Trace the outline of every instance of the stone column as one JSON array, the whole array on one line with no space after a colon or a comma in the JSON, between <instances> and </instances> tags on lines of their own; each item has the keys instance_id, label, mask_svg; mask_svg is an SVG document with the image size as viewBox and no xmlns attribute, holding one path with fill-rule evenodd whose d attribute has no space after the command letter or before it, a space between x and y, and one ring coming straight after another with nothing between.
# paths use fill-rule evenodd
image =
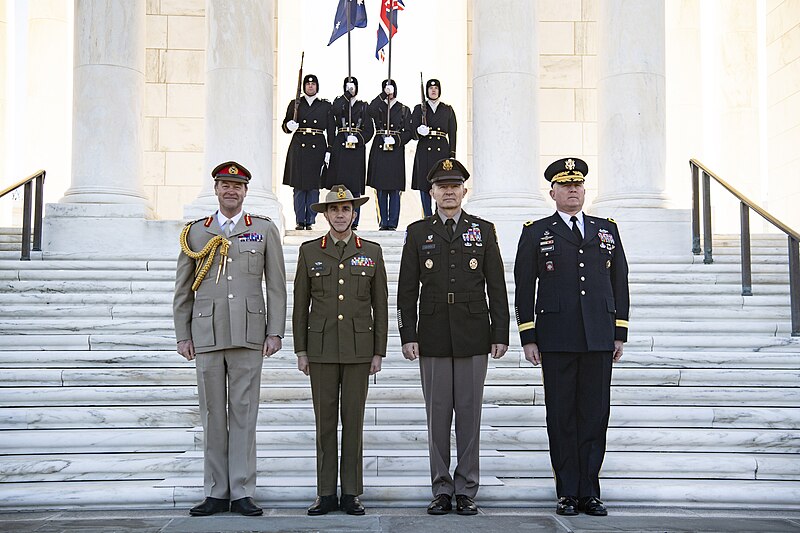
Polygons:
<instances>
[{"instance_id":1,"label":"stone column","mask_svg":"<svg viewBox=\"0 0 800 533\"><path fill-rule=\"evenodd\" d=\"M598 196L589 210L600 216L615 217L622 227L623 242L635 254L690 251L691 246L687 212L669 213L665 188L666 149L665 16L664 0L601 0L599 16L598 83L598 151L599 169L595 176L599 179Z\"/></svg>"},{"instance_id":2,"label":"stone column","mask_svg":"<svg viewBox=\"0 0 800 533\"><path fill-rule=\"evenodd\" d=\"M6 127L7 92L6 91L8 62L8 51L7 38L8 40L7 4L6 0L0 0L0 173L7 175L6 161L8 161L6 152L7 148ZM7 224L7 220L0 218L0 223ZM11 182L10 176L6 181Z\"/></svg>"},{"instance_id":3,"label":"stone column","mask_svg":"<svg viewBox=\"0 0 800 533\"><path fill-rule=\"evenodd\" d=\"M206 17L208 33L206 87L205 169L203 189L195 201L184 209L187 217L203 216L218 207L209 171L220 163L234 159L252 172L252 177L244 207L251 212L268 215L283 228L281 207L275 195L272 170L274 61L274 0L244 0L233 2L226 0L207 0Z\"/></svg>"},{"instance_id":4,"label":"stone column","mask_svg":"<svg viewBox=\"0 0 800 533\"><path fill-rule=\"evenodd\" d=\"M466 210L485 217L496 224L505 261L512 261L524 220L539 218L551 212L540 193L539 150L538 79L539 49L536 36L537 0L473 0L472 67L473 100L473 173L466 186L472 190Z\"/></svg>"},{"instance_id":5,"label":"stone column","mask_svg":"<svg viewBox=\"0 0 800 533\"><path fill-rule=\"evenodd\" d=\"M143 190L143 121L145 53L145 0L82 0L76 3L73 98L72 184L61 200L61 204L114 204L114 209L103 209L104 216L143 216L152 214ZM82 211L72 209L73 217Z\"/></svg>"}]
</instances>

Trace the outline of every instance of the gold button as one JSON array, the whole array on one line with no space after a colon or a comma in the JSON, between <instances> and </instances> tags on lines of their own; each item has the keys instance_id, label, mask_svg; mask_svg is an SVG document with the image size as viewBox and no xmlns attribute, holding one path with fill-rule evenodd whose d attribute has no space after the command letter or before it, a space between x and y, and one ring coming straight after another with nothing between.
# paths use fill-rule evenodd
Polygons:
<instances>
[{"instance_id":1,"label":"gold button","mask_svg":"<svg viewBox=\"0 0 800 533\"><path fill-rule=\"evenodd\" d=\"M318 272L314 275L317 277L321 276L320 275L320 273Z\"/></svg>"},{"instance_id":2,"label":"gold button","mask_svg":"<svg viewBox=\"0 0 800 533\"><path fill-rule=\"evenodd\" d=\"M581 295L585 295L586 294L585 290L582 290L581 293Z\"/></svg>"},{"instance_id":3,"label":"gold button","mask_svg":"<svg viewBox=\"0 0 800 533\"><path fill-rule=\"evenodd\" d=\"M579 263L579 265L582 269L584 267L584 263Z\"/></svg>"},{"instance_id":4,"label":"gold button","mask_svg":"<svg viewBox=\"0 0 800 533\"><path fill-rule=\"evenodd\" d=\"M372 329L372 327L369 327L370 332Z\"/></svg>"},{"instance_id":5,"label":"gold button","mask_svg":"<svg viewBox=\"0 0 800 533\"><path fill-rule=\"evenodd\" d=\"M361 273L362 276L365 276L365 272L363 270Z\"/></svg>"},{"instance_id":6,"label":"gold button","mask_svg":"<svg viewBox=\"0 0 800 533\"><path fill-rule=\"evenodd\" d=\"M251 249L250 252L251 254L255 254L256 252L256 250L255 249Z\"/></svg>"},{"instance_id":7,"label":"gold button","mask_svg":"<svg viewBox=\"0 0 800 533\"><path fill-rule=\"evenodd\" d=\"M339 321L343 320L344 316L343 318L343 315L339 314L341 315L338 315L338 320L341 320Z\"/></svg>"},{"instance_id":8,"label":"gold button","mask_svg":"<svg viewBox=\"0 0 800 533\"><path fill-rule=\"evenodd\" d=\"M317 120L315 119L314 118L313 123L317 123Z\"/></svg>"},{"instance_id":9,"label":"gold button","mask_svg":"<svg viewBox=\"0 0 800 533\"><path fill-rule=\"evenodd\" d=\"M581 276L581 281L585 281L585 277Z\"/></svg>"},{"instance_id":10,"label":"gold button","mask_svg":"<svg viewBox=\"0 0 800 533\"><path fill-rule=\"evenodd\" d=\"M312 145L312 148L315 148L315 145Z\"/></svg>"},{"instance_id":11,"label":"gold button","mask_svg":"<svg viewBox=\"0 0 800 533\"><path fill-rule=\"evenodd\" d=\"M339 268L340 270L344 269L344 265L342 262L340 265L339 263Z\"/></svg>"},{"instance_id":12,"label":"gold button","mask_svg":"<svg viewBox=\"0 0 800 533\"><path fill-rule=\"evenodd\" d=\"M579 253L582 254L584 253L584 250L583 249L579 249Z\"/></svg>"},{"instance_id":13,"label":"gold button","mask_svg":"<svg viewBox=\"0 0 800 533\"><path fill-rule=\"evenodd\" d=\"M303 144L302 142L301 147L305 147L306 146L304 142Z\"/></svg>"},{"instance_id":14,"label":"gold button","mask_svg":"<svg viewBox=\"0 0 800 533\"><path fill-rule=\"evenodd\" d=\"M344 280L343 279L339 279L339 284L342 285L344 284Z\"/></svg>"},{"instance_id":15,"label":"gold button","mask_svg":"<svg viewBox=\"0 0 800 533\"><path fill-rule=\"evenodd\" d=\"M344 300L344 295L340 294L339 296L338 294L338 298L340 301Z\"/></svg>"}]
</instances>

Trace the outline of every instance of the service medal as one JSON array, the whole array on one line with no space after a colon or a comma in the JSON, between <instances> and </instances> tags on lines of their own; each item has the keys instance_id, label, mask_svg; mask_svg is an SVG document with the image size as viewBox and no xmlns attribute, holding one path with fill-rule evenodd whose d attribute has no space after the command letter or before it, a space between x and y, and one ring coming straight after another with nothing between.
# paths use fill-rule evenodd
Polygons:
<instances>
[{"instance_id":1,"label":"service medal","mask_svg":"<svg viewBox=\"0 0 800 533\"><path fill-rule=\"evenodd\" d=\"M477 269L478 265L478 260L475 258L471 258L469 262L469 267L473 270Z\"/></svg>"},{"instance_id":2,"label":"service medal","mask_svg":"<svg viewBox=\"0 0 800 533\"><path fill-rule=\"evenodd\" d=\"M427 269L431 269L433 266L433 260L429 258L430 259L426 259L425 264L425 265Z\"/></svg>"}]
</instances>

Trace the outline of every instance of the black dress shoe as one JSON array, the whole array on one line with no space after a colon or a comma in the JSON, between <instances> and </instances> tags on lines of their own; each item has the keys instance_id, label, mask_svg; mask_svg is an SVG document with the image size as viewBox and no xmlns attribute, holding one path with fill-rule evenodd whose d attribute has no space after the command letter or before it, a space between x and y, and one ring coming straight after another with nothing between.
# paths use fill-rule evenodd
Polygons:
<instances>
[{"instance_id":1,"label":"black dress shoe","mask_svg":"<svg viewBox=\"0 0 800 533\"><path fill-rule=\"evenodd\" d=\"M608 512L603 502L596 497L590 497L586 498L581 498L579 504L578 508L586 514L593 516L607 516Z\"/></svg>"},{"instance_id":2,"label":"black dress shoe","mask_svg":"<svg viewBox=\"0 0 800 533\"><path fill-rule=\"evenodd\" d=\"M365 514L365 509L363 505L357 496L343 494L341 498L340 505L340 509L345 512L349 515L356 515L360 516Z\"/></svg>"},{"instance_id":3,"label":"black dress shoe","mask_svg":"<svg viewBox=\"0 0 800 533\"><path fill-rule=\"evenodd\" d=\"M310 230L308 231L312 230L312 225L310 224L306 224L304 228L306 230Z\"/></svg>"},{"instance_id":4,"label":"black dress shoe","mask_svg":"<svg viewBox=\"0 0 800 533\"><path fill-rule=\"evenodd\" d=\"M295 228L295 230L303 230L305 229L305 225L303 224L297 224Z\"/></svg>"},{"instance_id":5,"label":"black dress shoe","mask_svg":"<svg viewBox=\"0 0 800 533\"><path fill-rule=\"evenodd\" d=\"M336 495L330 495L326 496L317 496L314 503L307 509L307 515L314 516L324 515L330 512L338 510L338 499Z\"/></svg>"},{"instance_id":6,"label":"black dress shoe","mask_svg":"<svg viewBox=\"0 0 800 533\"><path fill-rule=\"evenodd\" d=\"M439 494L434 499L428 507L427 509L427 513L433 515L441 515L448 514L452 509L451 497L446 494Z\"/></svg>"},{"instance_id":7,"label":"black dress shoe","mask_svg":"<svg viewBox=\"0 0 800 533\"><path fill-rule=\"evenodd\" d=\"M237 513L246 516L260 516L263 514L263 510L255 502L252 497L244 497L230 502L230 512Z\"/></svg>"},{"instance_id":8,"label":"black dress shoe","mask_svg":"<svg viewBox=\"0 0 800 533\"><path fill-rule=\"evenodd\" d=\"M477 506L474 502L469 496L463 495L456 495L456 508L457 514L462 515L473 515L477 514L478 510Z\"/></svg>"},{"instance_id":9,"label":"black dress shoe","mask_svg":"<svg viewBox=\"0 0 800 533\"><path fill-rule=\"evenodd\" d=\"M560 497L557 504L556 512L558 515L573 516L578 515L578 500L574 497L568 497Z\"/></svg>"},{"instance_id":10,"label":"black dress shoe","mask_svg":"<svg viewBox=\"0 0 800 533\"><path fill-rule=\"evenodd\" d=\"M229 509L229 499L221 499L210 497L206 497L201 503L190 509L189 514L192 516L208 516L222 512L227 512Z\"/></svg>"}]
</instances>

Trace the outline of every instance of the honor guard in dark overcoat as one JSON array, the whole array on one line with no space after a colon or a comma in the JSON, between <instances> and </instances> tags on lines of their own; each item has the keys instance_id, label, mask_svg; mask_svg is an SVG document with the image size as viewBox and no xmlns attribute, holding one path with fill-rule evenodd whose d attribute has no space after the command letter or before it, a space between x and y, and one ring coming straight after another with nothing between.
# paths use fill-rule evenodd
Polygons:
<instances>
[{"instance_id":1,"label":"honor guard in dark overcoat","mask_svg":"<svg viewBox=\"0 0 800 533\"><path fill-rule=\"evenodd\" d=\"M406 187L405 156L405 146L412 139L411 110L397 99L397 85L395 80L383 80L380 94L373 99L369 106L369 113L375 124L376 136L370 149L367 184L375 189L378 202L380 219L379 230L396 230L399 220L401 193Z\"/></svg>"},{"instance_id":2,"label":"honor guard in dark overcoat","mask_svg":"<svg viewBox=\"0 0 800 533\"><path fill-rule=\"evenodd\" d=\"M207 217L188 223L180 234L181 252L177 261L173 306L177 351L189 361L195 360L199 406L203 429L204 481L205 500L190 510L192 516L204 516L230 511L249 516L262 515L262 510L254 501L256 486L256 433L263 357L269 357L280 349L286 321L286 279L280 231L269 218L245 212L242 208L251 174L244 166L230 160L211 171L220 209Z\"/></svg>"},{"instance_id":3,"label":"honor guard in dark overcoat","mask_svg":"<svg viewBox=\"0 0 800 533\"><path fill-rule=\"evenodd\" d=\"M457 513L467 515L477 514L477 507L474 501L480 481L480 428L483 392L489 353L494 358L502 357L508 348L509 312L503 264L494 225L460 209L465 192L464 182L470 175L459 161L447 157L435 164L428 176L437 209L435 214L408 226L402 253L398 284L397 317L404 357L411 360L419 359L422 386L426 407L433 500L426 511L430 514L446 514L453 509L452 499L455 495ZM454 412L457 460L454 472L450 473L451 427Z\"/></svg>"},{"instance_id":4,"label":"honor guard in dark overcoat","mask_svg":"<svg viewBox=\"0 0 800 533\"><path fill-rule=\"evenodd\" d=\"M584 183L589 166L579 158L565 158L552 163L545 171L545 178L552 184L550 193L558 210L551 216L524 224L519 242L515 264L515 307L520 337L526 359L535 365L542 364L550 454L558 499L557 514L573 515L583 512L590 515L605 516L608 510L600 499L599 473L603 462L610 408L610 386L613 361L620 360L628 332L629 304L628 267L617 224L613 220L589 216L582 211L585 196Z\"/></svg>"},{"instance_id":5,"label":"honor guard in dark overcoat","mask_svg":"<svg viewBox=\"0 0 800 533\"><path fill-rule=\"evenodd\" d=\"M296 99L289 102L281 130L292 136L287 155L283 178L283 184L293 188L296 230L311 229L317 214L309 206L318 201L323 167L330 161L330 144L328 140L334 138L330 120L331 105L329 101L318 97L319 83L317 76L309 74L303 77L303 95L299 98L296 121L295 116Z\"/></svg>"},{"instance_id":6,"label":"honor guard in dark overcoat","mask_svg":"<svg viewBox=\"0 0 800 533\"><path fill-rule=\"evenodd\" d=\"M358 79L351 76L343 80L343 94L334 99L331 108L331 120L335 133L331 145L331 157L329 167L324 174L323 187L330 189L335 184L344 185L357 198L365 194L366 164L366 144L373 138L373 123L367 111L367 102L355 98L358 93ZM354 229L358 226L361 207L357 207Z\"/></svg>"},{"instance_id":7,"label":"honor guard in dark overcoat","mask_svg":"<svg viewBox=\"0 0 800 533\"><path fill-rule=\"evenodd\" d=\"M412 114L412 128L414 132L414 138L418 140L415 156L412 177L412 189L419 190L424 215L429 216L432 212L431 208L430 185L427 181L426 177L437 161L446 158L456 158L457 123L454 108L440 101L441 91L441 83L436 79L431 79L426 82L426 99L423 118L422 103L416 105Z\"/></svg>"},{"instance_id":8,"label":"honor guard in dark overcoat","mask_svg":"<svg viewBox=\"0 0 800 533\"><path fill-rule=\"evenodd\" d=\"M379 371L386 352L388 328L388 292L386 271L380 244L361 238L351 230L357 206L368 198L356 198L342 185L334 185L323 202L314 204L313 208L324 215L330 226L330 231L320 238L304 243L300 248L294 284L293 332L299 370L310 376L316 427L317 461L317 499L308 509L308 515L322 515L339 508L349 514L362 515L366 512L358 497L363 493L363 427L369 377ZM341 412L341 456L338 452L337 426ZM337 496L337 480L341 478L341 501Z\"/></svg>"}]
</instances>

